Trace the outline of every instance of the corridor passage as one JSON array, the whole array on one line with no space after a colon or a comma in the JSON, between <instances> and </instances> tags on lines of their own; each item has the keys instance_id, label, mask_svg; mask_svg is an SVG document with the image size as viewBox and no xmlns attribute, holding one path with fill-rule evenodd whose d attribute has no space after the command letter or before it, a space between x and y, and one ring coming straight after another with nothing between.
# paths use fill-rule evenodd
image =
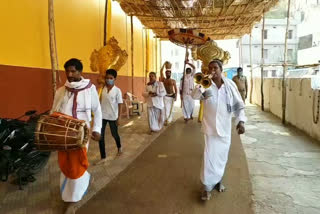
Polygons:
<instances>
[{"instance_id":1,"label":"corridor passage","mask_svg":"<svg viewBox=\"0 0 320 214\"><path fill-rule=\"evenodd\" d=\"M195 121L185 124L182 119L178 119L174 124L169 127L126 169L116 177L103 189L99 192L84 205L76 213L140 214L148 213L157 214L186 214L239 213L248 214L252 213L251 206L251 188L246 159L239 136L234 133L226 171L224 179L224 183L228 189L223 193L214 192L213 199L207 202L200 201L201 184L199 178L200 169L202 157L204 140L200 128L200 124Z\"/></svg>"},{"instance_id":2,"label":"corridor passage","mask_svg":"<svg viewBox=\"0 0 320 214\"><path fill-rule=\"evenodd\" d=\"M252 184L253 198L253 207L256 214L320 214L320 143L309 137L304 133L289 125L283 126L280 119L270 113L261 111L259 107L250 105L246 107L246 114L248 118L246 125L246 135L241 137L249 168L250 179Z\"/></svg>"}]
</instances>

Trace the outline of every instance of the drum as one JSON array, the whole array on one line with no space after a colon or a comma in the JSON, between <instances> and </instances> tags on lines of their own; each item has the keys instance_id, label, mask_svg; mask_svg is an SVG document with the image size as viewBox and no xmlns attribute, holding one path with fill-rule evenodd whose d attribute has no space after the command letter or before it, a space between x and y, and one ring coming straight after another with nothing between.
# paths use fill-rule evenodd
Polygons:
<instances>
[{"instance_id":1,"label":"drum","mask_svg":"<svg viewBox=\"0 0 320 214\"><path fill-rule=\"evenodd\" d=\"M60 113L54 112L53 114L41 116L37 123L35 134L35 144L38 150L54 151L59 150L72 150L82 148L86 146L90 138L89 129L87 126L85 121L76 119L70 116Z\"/></svg>"}]
</instances>

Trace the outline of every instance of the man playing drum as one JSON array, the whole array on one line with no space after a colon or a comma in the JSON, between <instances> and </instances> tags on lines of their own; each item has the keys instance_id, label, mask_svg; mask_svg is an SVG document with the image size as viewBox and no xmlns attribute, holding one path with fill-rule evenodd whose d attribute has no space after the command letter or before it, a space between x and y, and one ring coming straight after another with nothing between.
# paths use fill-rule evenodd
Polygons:
<instances>
[{"instance_id":1,"label":"man playing drum","mask_svg":"<svg viewBox=\"0 0 320 214\"><path fill-rule=\"evenodd\" d=\"M67 61L64 66L67 78L66 84L57 90L51 112L59 112L73 117L77 119L86 121L87 126L90 127L90 124L92 112L94 113L94 118L92 132L92 139L98 141L100 138L100 133L102 125L102 114L97 91L95 86L91 83L89 79L85 79L81 76L83 68L81 61L73 58ZM59 166L61 170L60 183L60 189L63 202L79 202L87 192L89 184L92 180L91 175L87 172L88 164L87 153L88 145L84 148L80 148L76 150L58 151L58 156Z\"/></svg>"}]
</instances>

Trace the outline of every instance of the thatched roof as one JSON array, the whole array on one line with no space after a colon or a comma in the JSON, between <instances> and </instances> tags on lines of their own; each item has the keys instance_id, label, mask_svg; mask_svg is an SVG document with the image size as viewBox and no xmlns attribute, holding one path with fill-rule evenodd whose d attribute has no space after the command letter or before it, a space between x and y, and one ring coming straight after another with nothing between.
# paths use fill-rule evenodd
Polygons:
<instances>
[{"instance_id":1,"label":"thatched roof","mask_svg":"<svg viewBox=\"0 0 320 214\"><path fill-rule=\"evenodd\" d=\"M157 36L161 38L168 38L168 30L176 28L194 28L204 33L212 39L225 39L236 38L251 32L253 25L261 20L263 11L267 11L276 4L280 0L117 0L127 15L132 15L137 17L147 29L152 29Z\"/></svg>"}]
</instances>

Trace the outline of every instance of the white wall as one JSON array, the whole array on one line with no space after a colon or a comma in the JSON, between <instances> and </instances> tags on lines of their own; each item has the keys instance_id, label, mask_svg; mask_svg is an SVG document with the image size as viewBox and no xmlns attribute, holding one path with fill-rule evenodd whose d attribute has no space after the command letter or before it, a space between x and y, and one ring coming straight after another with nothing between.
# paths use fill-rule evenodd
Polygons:
<instances>
[{"instance_id":1,"label":"white wall","mask_svg":"<svg viewBox=\"0 0 320 214\"><path fill-rule=\"evenodd\" d=\"M312 47L307 49L299 50L298 51L298 64L312 64L317 63L320 59L319 52L320 54L320 45L319 47L320 39L320 27L319 22L320 6L314 6L307 9L305 14L305 19L302 23L298 25L298 36L300 37L312 34L313 35L312 44L316 44L318 46L316 47Z\"/></svg>"},{"instance_id":2,"label":"white wall","mask_svg":"<svg viewBox=\"0 0 320 214\"><path fill-rule=\"evenodd\" d=\"M287 98L286 119L289 123L303 131L314 138L320 140L320 120L318 124L313 124L313 115L312 107L313 101L314 91L311 87L311 78L292 78L288 80L287 89ZM282 117L282 83L280 78L268 78L264 80L264 88L265 110L269 111L280 118ZM253 99L253 103L261 105L260 78L254 79Z\"/></svg>"},{"instance_id":3,"label":"white wall","mask_svg":"<svg viewBox=\"0 0 320 214\"><path fill-rule=\"evenodd\" d=\"M218 47L222 48L224 51L228 51L230 53L231 57L228 63L229 64L224 65L224 68L233 67L239 67L239 49L237 46L238 39L231 39L229 40L216 40Z\"/></svg>"},{"instance_id":4,"label":"white wall","mask_svg":"<svg viewBox=\"0 0 320 214\"><path fill-rule=\"evenodd\" d=\"M268 55L269 56L265 57L264 63L270 64L275 63L280 63L280 61L283 61L284 51L284 47L286 27L286 19L266 19L265 26L265 30L267 30L267 39L264 39L264 49L268 49ZM261 37L262 21L253 27L252 32L252 55L254 64L261 64ZM293 30L292 39L288 39L288 49L292 49L293 53L291 59L294 63L296 60L296 56L298 40L297 31L297 20L290 20L291 24L288 30ZM242 37L243 51L243 60L244 64L250 64L249 45L250 36L246 35Z\"/></svg>"}]
</instances>

